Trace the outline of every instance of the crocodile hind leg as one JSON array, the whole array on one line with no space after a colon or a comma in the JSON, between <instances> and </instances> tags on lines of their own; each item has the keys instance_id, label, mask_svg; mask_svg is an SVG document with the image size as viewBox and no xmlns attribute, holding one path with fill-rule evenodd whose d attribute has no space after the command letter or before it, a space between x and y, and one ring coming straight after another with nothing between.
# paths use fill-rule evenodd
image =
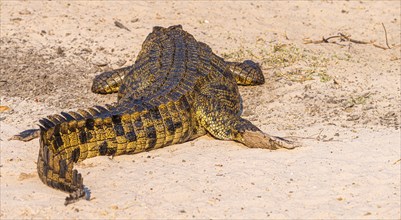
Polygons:
<instances>
[{"instance_id":1,"label":"crocodile hind leg","mask_svg":"<svg viewBox=\"0 0 401 220\"><path fill-rule=\"evenodd\" d=\"M211 135L218 139L227 140L233 140L241 143L250 148L262 148L274 150L281 148L292 149L298 146L298 144L292 141L280 137L272 136L263 132L249 121L240 117L238 113L231 111L231 109L224 105L220 100L202 95L197 98L201 99L199 103L213 103L209 105L200 104L195 106L199 122Z\"/></svg>"},{"instance_id":2,"label":"crocodile hind leg","mask_svg":"<svg viewBox=\"0 0 401 220\"><path fill-rule=\"evenodd\" d=\"M108 94L115 93L119 91L119 88L125 76L131 71L132 67L133 66L128 66L122 68L106 72L101 73L101 74L96 76L93 82L91 90L95 93L104 94Z\"/></svg>"}]
</instances>

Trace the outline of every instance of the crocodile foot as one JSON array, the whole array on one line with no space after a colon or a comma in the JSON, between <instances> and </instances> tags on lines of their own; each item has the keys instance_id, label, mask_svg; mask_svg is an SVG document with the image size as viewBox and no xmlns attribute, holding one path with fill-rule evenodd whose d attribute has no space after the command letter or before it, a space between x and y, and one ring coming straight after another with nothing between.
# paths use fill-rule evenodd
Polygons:
<instances>
[{"instance_id":1,"label":"crocodile foot","mask_svg":"<svg viewBox=\"0 0 401 220\"><path fill-rule=\"evenodd\" d=\"M244 144L249 147L254 148L261 148L274 150L282 148L289 149L293 149L300 146L300 144L294 141L275 136L271 136L265 133L256 131L245 131L243 134L243 144Z\"/></svg>"}]
</instances>

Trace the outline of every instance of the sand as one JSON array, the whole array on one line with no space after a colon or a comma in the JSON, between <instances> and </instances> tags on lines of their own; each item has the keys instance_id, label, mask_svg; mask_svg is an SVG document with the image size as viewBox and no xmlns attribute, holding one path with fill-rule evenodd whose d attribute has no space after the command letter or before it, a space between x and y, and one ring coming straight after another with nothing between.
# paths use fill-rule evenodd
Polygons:
<instances>
[{"instance_id":1,"label":"sand","mask_svg":"<svg viewBox=\"0 0 401 220\"><path fill-rule=\"evenodd\" d=\"M400 4L396 1L312 1L220 2L202 1L198 2L82 1L61 2L49 1L1 1L1 14L0 119L1 219L41 218L52 219L320 219L401 219L400 184L400 118L401 101L400 92L401 69ZM26 143L8 140L12 135L29 128L35 128L39 118L67 110L73 110L116 101L116 95L103 96L90 93L91 80L101 72L133 63L142 43L154 25L166 26L180 24L197 39L210 45L214 52L229 60L252 59L262 64L267 83L261 86L240 88L244 104L243 116L268 133L298 139L304 146L293 150L277 150L249 149L238 143L218 140L205 136L190 142L145 153L112 158L100 157L84 161L77 166L92 194L92 201L83 200L68 206L62 205L67 194L44 186L36 174L36 162L39 144L37 139ZM363 44L332 38L329 43L309 43L342 33L354 39L377 44ZM116 27L115 20L124 25L127 29ZM387 32L388 50L382 22Z\"/></svg>"}]
</instances>

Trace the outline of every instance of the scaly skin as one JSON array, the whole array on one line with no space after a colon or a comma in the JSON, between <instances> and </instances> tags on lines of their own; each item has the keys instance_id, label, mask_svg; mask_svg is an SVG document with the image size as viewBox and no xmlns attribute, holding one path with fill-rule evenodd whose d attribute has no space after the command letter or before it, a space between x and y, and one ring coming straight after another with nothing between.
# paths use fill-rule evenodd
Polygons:
<instances>
[{"instance_id":1,"label":"scaly skin","mask_svg":"<svg viewBox=\"0 0 401 220\"><path fill-rule=\"evenodd\" d=\"M146 39L134 65L104 73L96 77L92 87L93 92L104 94L118 92L118 103L105 107L98 106L75 112L63 113L40 120L40 148L38 160L38 173L42 181L51 187L72 193L66 199L66 205L87 194L84 188L82 176L73 167L74 163L93 157L103 155L115 156L125 154L132 154L159 148L187 141L208 133L219 139L238 141L249 147L257 147L271 149L295 147L292 142L265 134L249 121L240 117L241 102L237 84L244 85L256 85L264 83L264 78L258 64L248 60L242 63L227 62L215 54L206 44L196 41L193 36L182 30L182 26L178 25L167 28L155 27Z\"/></svg>"}]
</instances>

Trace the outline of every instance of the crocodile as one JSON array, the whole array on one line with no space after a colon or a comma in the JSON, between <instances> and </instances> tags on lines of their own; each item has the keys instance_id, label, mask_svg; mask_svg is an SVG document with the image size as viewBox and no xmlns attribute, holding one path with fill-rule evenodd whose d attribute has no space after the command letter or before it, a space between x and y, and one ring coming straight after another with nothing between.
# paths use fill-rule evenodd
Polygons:
<instances>
[{"instance_id":1,"label":"crocodile","mask_svg":"<svg viewBox=\"0 0 401 220\"><path fill-rule=\"evenodd\" d=\"M219 139L237 141L250 148L276 149L281 148L291 149L298 146L294 141L266 134L249 121L241 117L242 105L238 85L259 85L265 82L264 76L258 63L248 60L241 62L229 62L214 53L208 45L197 40L179 25L167 27L167 28L156 26L146 38L133 65L100 74L93 80L92 91L101 94L119 93L117 103L104 106L98 106L52 115L40 120L39 130L40 144L37 166L38 174L43 183L51 187L70 193L65 201L66 205L84 197L88 198L90 193L84 185L82 176L72 165L86 159L102 155L115 156L126 154L134 154L188 141L207 134Z\"/></svg>"}]
</instances>

